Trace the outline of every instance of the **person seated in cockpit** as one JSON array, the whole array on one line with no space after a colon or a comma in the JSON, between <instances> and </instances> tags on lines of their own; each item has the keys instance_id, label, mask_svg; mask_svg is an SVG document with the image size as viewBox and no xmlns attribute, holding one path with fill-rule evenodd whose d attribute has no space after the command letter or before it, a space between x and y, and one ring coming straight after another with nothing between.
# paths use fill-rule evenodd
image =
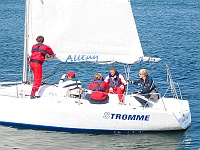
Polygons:
<instances>
[{"instance_id":1,"label":"person seated in cockpit","mask_svg":"<svg viewBox=\"0 0 200 150\"><path fill-rule=\"evenodd\" d=\"M142 88L142 90L138 91L137 94L141 94L145 96L146 98L151 100L156 101L159 99L159 94L154 83L153 79L148 75L148 71L145 69L141 69L139 72L140 79L138 80L129 80L127 81L131 84L134 84L138 86L141 86Z\"/></svg>"},{"instance_id":2,"label":"person seated in cockpit","mask_svg":"<svg viewBox=\"0 0 200 150\"><path fill-rule=\"evenodd\" d=\"M67 74L63 74L59 82L58 87L66 88L68 89L67 93L68 92L67 96L74 97L79 97L81 95L82 91L82 85L80 81L76 79L75 78L75 73L72 71L68 72ZM65 82L66 77L67 79Z\"/></svg>"}]
</instances>

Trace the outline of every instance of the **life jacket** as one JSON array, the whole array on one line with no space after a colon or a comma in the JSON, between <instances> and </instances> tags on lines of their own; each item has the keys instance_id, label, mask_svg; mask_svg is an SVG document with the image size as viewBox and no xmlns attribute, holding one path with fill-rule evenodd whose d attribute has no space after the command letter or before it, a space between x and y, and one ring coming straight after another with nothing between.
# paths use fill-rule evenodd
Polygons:
<instances>
[{"instance_id":1,"label":"life jacket","mask_svg":"<svg viewBox=\"0 0 200 150\"><path fill-rule=\"evenodd\" d=\"M32 55L30 57L30 62L35 62L40 64L44 64L43 63L45 60L45 55L47 54L52 55L54 54L51 48L48 46L41 43L38 43L32 46Z\"/></svg>"},{"instance_id":2,"label":"life jacket","mask_svg":"<svg viewBox=\"0 0 200 150\"><path fill-rule=\"evenodd\" d=\"M120 84L119 73L116 71L114 76L113 76L109 73L110 87L114 87L113 88L116 86L120 86Z\"/></svg>"},{"instance_id":3,"label":"life jacket","mask_svg":"<svg viewBox=\"0 0 200 150\"><path fill-rule=\"evenodd\" d=\"M72 95L77 96L79 96L82 92L82 85L80 81L75 79L71 80L68 80L64 82L59 84L58 86L63 88L67 88L69 93L68 92L69 95L68 96Z\"/></svg>"},{"instance_id":4,"label":"life jacket","mask_svg":"<svg viewBox=\"0 0 200 150\"><path fill-rule=\"evenodd\" d=\"M81 82L78 80L73 80L75 79L72 80L68 81L70 80L63 82L65 83L60 84L63 85L63 88L69 88L71 90L78 88L81 88L82 86Z\"/></svg>"},{"instance_id":5,"label":"life jacket","mask_svg":"<svg viewBox=\"0 0 200 150\"><path fill-rule=\"evenodd\" d=\"M37 52L39 52L44 58L45 56L47 53L48 52L44 49L43 45L44 47L44 44L40 43L33 45L32 49L32 53Z\"/></svg>"},{"instance_id":6,"label":"life jacket","mask_svg":"<svg viewBox=\"0 0 200 150\"><path fill-rule=\"evenodd\" d=\"M104 91L102 92L106 91L106 87L101 86L102 83L94 82L97 83L97 86L91 89L93 91Z\"/></svg>"},{"instance_id":7,"label":"life jacket","mask_svg":"<svg viewBox=\"0 0 200 150\"><path fill-rule=\"evenodd\" d=\"M106 86L106 83L104 82L99 82L95 81L91 83L92 87L92 89L91 87L92 92L90 96L91 99L94 100L98 100L96 101L100 100L101 101L106 100L107 96L107 95L106 91L108 90Z\"/></svg>"}]
</instances>

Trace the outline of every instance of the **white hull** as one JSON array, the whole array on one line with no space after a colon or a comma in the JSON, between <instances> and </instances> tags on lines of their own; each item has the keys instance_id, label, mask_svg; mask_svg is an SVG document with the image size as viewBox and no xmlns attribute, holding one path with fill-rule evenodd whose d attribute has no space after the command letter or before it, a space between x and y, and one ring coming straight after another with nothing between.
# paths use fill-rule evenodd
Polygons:
<instances>
[{"instance_id":1,"label":"white hull","mask_svg":"<svg viewBox=\"0 0 200 150\"><path fill-rule=\"evenodd\" d=\"M191 124L191 116L188 101L184 100L179 100L167 98L162 98L156 103L149 103L149 107L144 107L131 95L126 95L125 99L126 103L125 105L119 104L118 96L114 94L109 95L109 103L105 104L90 104L86 99L82 98L82 99L66 97L66 89L57 87L52 85L45 85L41 87L38 93L42 97L37 99L31 99L26 95L30 93L31 87L30 85L24 85L22 84L17 86L7 87L0 90L0 120L1 124L16 124L31 127L37 127L45 129L65 130L72 131L79 130L97 132L97 131L104 132L123 132L146 131L155 131L178 130L186 129ZM15 93L8 93L11 91L15 91ZM27 90L25 92L22 88Z\"/></svg>"}]
</instances>

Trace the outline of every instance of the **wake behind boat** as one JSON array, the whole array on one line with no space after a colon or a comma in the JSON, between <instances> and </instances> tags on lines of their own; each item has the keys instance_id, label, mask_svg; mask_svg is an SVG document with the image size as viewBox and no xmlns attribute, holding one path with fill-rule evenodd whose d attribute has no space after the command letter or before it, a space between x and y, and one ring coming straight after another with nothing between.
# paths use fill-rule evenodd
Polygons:
<instances>
[{"instance_id":1,"label":"wake behind boat","mask_svg":"<svg viewBox=\"0 0 200 150\"><path fill-rule=\"evenodd\" d=\"M67 88L63 88L56 85L43 84L36 94L41 97L37 99L30 99L30 95L32 87L32 83L30 80L29 66L27 61L31 53L31 47L34 43L35 38L39 35L45 35L45 43L49 43L56 54L56 59L66 62L80 63L86 61L103 64L118 62L125 65L127 76L129 80L130 66L144 61L151 62L159 62L159 58L144 57L132 12L130 1L126 0L112 0L108 1L102 0L80 0L76 1L72 0L50 0L46 1L40 0L26 0L26 6L25 34L24 45L24 59L23 78L21 83L1 83L1 85L7 84L11 84L11 86L0 86L0 120L1 124L14 125L19 125L32 128L36 127L44 129L50 129L72 131L101 132L119 132L152 131L183 130L188 128L191 122L191 115L188 100L182 100L182 96L178 96L170 73L167 66L167 71L169 79L169 88L166 90L172 92L171 98L166 98L165 95L160 95L158 101L147 99L143 95L130 93L128 89L124 95L124 102L120 104L118 94L109 94L109 102L105 104L92 104L85 98L86 94L90 92L88 89L81 89L78 97L74 97L69 94Z\"/></svg>"}]
</instances>

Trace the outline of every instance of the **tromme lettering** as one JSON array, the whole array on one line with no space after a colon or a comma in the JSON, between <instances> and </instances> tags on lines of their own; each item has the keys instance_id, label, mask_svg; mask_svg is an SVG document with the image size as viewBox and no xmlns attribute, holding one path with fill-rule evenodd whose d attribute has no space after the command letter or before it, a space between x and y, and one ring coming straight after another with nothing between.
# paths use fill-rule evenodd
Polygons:
<instances>
[{"instance_id":1,"label":"tromme lettering","mask_svg":"<svg viewBox=\"0 0 200 150\"><path fill-rule=\"evenodd\" d=\"M130 120L145 121L149 121L150 117L150 115L137 115L123 114L118 114L110 113L106 112L106 114L105 112L103 117L106 119L107 119L111 118L109 119L122 120Z\"/></svg>"}]
</instances>

